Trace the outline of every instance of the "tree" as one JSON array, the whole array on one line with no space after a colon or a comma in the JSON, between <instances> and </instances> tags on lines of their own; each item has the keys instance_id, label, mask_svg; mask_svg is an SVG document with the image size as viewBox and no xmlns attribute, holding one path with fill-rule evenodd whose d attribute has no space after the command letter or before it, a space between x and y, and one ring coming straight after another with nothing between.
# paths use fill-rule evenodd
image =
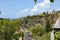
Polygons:
<instances>
[{"instance_id":1,"label":"tree","mask_svg":"<svg viewBox=\"0 0 60 40\"><path fill-rule=\"evenodd\" d=\"M50 32L51 27L52 28L49 20L48 19L45 26L45 30L47 33Z\"/></svg>"},{"instance_id":2,"label":"tree","mask_svg":"<svg viewBox=\"0 0 60 40\"><path fill-rule=\"evenodd\" d=\"M51 3L55 2L53 1L55 0L50 0ZM34 1L36 5L37 0L34 0Z\"/></svg>"},{"instance_id":3,"label":"tree","mask_svg":"<svg viewBox=\"0 0 60 40\"><path fill-rule=\"evenodd\" d=\"M54 40L60 40L60 31L58 32L56 32L54 38Z\"/></svg>"},{"instance_id":4,"label":"tree","mask_svg":"<svg viewBox=\"0 0 60 40\"><path fill-rule=\"evenodd\" d=\"M29 28L29 31L31 31L33 36L42 36L45 32L43 27L38 25L39 26L34 26Z\"/></svg>"},{"instance_id":5,"label":"tree","mask_svg":"<svg viewBox=\"0 0 60 40\"><path fill-rule=\"evenodd\" d=\"M47 15L47 13L45 12L43 12L43 15Z\"/></svg>"},{"instance_id":6,"label":"tree","mask_svg":"<svg viewBox=\"0 0 60 40\"><path fill-rule=\"evenodd\" d=\"M0 40L12 40L13 39L13 35L17 32L15 31L18 31L18 25L16 21L6 20L0 20Z\"/></svg>"}]
</instances>

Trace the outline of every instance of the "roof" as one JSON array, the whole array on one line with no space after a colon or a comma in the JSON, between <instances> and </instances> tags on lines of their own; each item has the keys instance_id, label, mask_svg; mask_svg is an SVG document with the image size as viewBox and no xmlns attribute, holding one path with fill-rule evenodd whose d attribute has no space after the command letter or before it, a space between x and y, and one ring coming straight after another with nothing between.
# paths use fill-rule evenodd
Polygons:
<instances>
[{"instance_id":1,"label":"roof","mask_svg":"<svg viewBox=\"0 0 60 40\"><path fill-rule=\"evenodd\" d=\"M60 15L56 22L54 26L54 28L60 28Z\"/></svg>"}]
</instances>

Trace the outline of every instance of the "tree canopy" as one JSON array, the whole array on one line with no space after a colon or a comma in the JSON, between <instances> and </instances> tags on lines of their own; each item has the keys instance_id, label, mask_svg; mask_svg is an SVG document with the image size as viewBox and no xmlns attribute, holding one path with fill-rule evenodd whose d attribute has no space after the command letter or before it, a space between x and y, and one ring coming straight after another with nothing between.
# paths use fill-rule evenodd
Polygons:
<instances>
[{"instance_id":1,"label":"tree canopy","mask_svg":"<svg viewBox=\"0 0 60 40\"><path fill-rule=\"evenodd\" d=\"M55 2L53 1L55 0L50 0L51 3ZM36 5L37 0L34 0L34 1Z\"/></svg>"}]
</instances>

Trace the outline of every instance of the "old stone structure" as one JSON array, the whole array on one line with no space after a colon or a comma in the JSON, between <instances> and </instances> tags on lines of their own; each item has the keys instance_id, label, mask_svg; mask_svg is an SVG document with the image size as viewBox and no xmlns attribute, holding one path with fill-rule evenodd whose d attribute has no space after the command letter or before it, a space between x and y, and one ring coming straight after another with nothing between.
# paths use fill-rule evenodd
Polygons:
<instances>
[{"instance_id":1,"label":"old stone structure","mask_svg":"<svg viewBox=\"0 0 60 40\"><path fill-rule=\"evenodd\" d=\"M24 40L32 40L32 33L30 32L25 32L24 35Z\"/></svg>"}]
</instances>

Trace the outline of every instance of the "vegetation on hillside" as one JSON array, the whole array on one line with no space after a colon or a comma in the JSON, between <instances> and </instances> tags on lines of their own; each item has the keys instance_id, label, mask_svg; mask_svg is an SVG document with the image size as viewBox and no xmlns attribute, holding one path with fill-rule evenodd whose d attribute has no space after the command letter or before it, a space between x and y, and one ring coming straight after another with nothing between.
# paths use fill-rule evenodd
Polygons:
<instances>
[{"instance_id":1,"label":"vegetation on hillside","mask_svg":"<svg viewBox=\"0 0 60 40\"><path fill-rule=\"evenodd\" d=\"M35 40L45 40L43 39L48 40L50 40L50 33L51 31L50 30L55 22L56 22L56 19L60 16L60 12L58 11L54 13L50 13L44 12L42 14L30 16L25 17L17 19L15 19L13 20L0 18L0 40L12 40L13 39L18 40L18 38L22 37L24 33L20 31L21 28L25 28L31 32L32 32L32 38ZM56 33L55 35L55 39L57 39L58 40L60 36L59 37L60 33ZM47 35L48 35L48 36L47 37Z\"/></svg>"}]
</instances>

